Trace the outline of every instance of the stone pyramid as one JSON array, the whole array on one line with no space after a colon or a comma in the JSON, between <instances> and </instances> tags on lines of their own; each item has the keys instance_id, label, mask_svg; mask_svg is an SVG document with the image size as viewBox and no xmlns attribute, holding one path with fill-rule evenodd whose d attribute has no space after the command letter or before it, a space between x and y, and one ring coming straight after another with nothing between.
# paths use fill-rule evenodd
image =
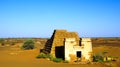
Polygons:
<instances>
[{"instance_id":1,"label":"stone pyramid","mask_svg":"<svg viewBox=\"0 0 120 67\"><path fill-rule=\"evenodd\" d=\"M64 56L64 44L65 38L75 38L77 43L76 45L80 46L78 45L80 45L79 40L80 42L80 39L77 33L75 32L68 32L65 30L54 30L53 34L49 40L47 41L45 46L43 50L41 51L47 54L50 54L56 57L57 55L59 58L60 54L62 56ZM62 48L62 52L61 50ZM61 57L60 56L60 58L61 58Z\"/></svg>"}]
</instances>

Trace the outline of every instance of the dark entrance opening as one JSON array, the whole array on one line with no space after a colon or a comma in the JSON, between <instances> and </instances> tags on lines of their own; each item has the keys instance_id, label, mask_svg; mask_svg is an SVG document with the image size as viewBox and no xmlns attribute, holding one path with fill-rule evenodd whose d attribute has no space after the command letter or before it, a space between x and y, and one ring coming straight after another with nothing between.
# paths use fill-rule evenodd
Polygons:
<instances>
[{"instance_id":1,"label":"dark entrance opening","mask_svg":"<svg viewBox=\"0 0 120 67\"><path fill-rule=\"evenodd\" d=\"M78 51L76 52L77 58L76 62L80 62L81 60L81 51Z\"/></svg>"},{"instance_id":2,"label":"dark entrance opening","mask_svg":"<svg viewBox=\"0 0 120 67\"><path fill-rule=\"evenodd\" d=\"M77 57L80 58L81 58L81 51L77 51Z\"/></svg>"},{"instance_id":3,"label":"dark entrance opening","mask_svg":"<svg viewBox=\"0 0 120 67\"><path fill-rule=\"evenodd\" d=\"M64 46L57 46L59 47L55 47L55 56L58 58L62 58L64 61Z\"/></svg>"}]
</instances>

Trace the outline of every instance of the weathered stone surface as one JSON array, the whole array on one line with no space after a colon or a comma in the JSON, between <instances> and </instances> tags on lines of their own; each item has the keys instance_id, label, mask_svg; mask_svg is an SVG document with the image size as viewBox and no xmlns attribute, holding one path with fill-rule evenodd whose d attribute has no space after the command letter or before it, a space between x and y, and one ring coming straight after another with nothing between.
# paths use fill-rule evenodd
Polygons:
<instances>
[{"instance_id":1,"label":"weathered stone surface","mask_svg":"<svg viewBox=\"0 0 120 67\"><path fill-rule=\"evenodd\" d=\"M77 33L75 32L68 32L65 30L54 30L54 32L51 38L53 38L53 40L51 45L52 45L51 49L50 54L55 55L55 47L60 46L64 46L64 39L67 38L75 38L77 41L77 45L79 45L79 37Z\"/></svg>"},{"instance_id":2,"label":"weathered stone surface","mask_svg":"<svg viewBox=\"0 0 120 67\"><path fill-rule=\"evenodd\" d=\"M53 34L51 38L51 39L48 40L45 46L43 51L44 53L48 53L54 56L55 57L62 58L66 60L70 61L74 62L72 61L77 61L79 59L84 62L92 61L92 56L91 58L92 54L92 46L91 39L89 38L79 38L78 34L75 32L68 32L65 30L54 30ZM79 58L77 55L77 53L80 53L81 55Z\"/></svg>"},{"instance_id":3,"label":"weathered stone surface","mask_svg":"<svg viewBox=\"0 0 120 67\"><path fill-rule=\"evenodd\" d=\"M82 45L81 46L77 45L76 46L76 42L75 38L66 38L65 41L65 60L71 61L75 61L80 58L81 58L80 62L81 61L85 62L92 61L92 56L91 58L92 52L92 46L90 38L83 38L81 39L81 43ZM77 53L81 54L80 55L80 57L77 56ZM72 56L75 55L74 56L74 58L77 58L75 59L74 60ZM69 55L73 55L71 56Z\"/></svg>"}]
</instances>

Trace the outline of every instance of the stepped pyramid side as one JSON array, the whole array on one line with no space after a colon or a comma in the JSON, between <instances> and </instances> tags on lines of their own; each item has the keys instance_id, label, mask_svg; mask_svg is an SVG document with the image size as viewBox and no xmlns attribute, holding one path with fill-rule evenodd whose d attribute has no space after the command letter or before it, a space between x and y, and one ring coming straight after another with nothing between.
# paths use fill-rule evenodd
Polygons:
<instances>
[{"instance_id":1,"label":"stepped pyramid side","mask_svg":"<svg viewBox=\"0 0 120 67\"><path fill-rule=\"evenodd\" d=\"M79 45L79 37L77 33L73 32L68 32L65 30L55 30L53 36L53 40L50 54L54 56L55 56L55 52L56 48L55 50L56 47L64 46L64 39L67 38L76 38L77 45Z\"/></svg>"},{"instance_id":2,"label":"stepped pyramid side","mask_svg":"<svg viewBox=\"0 0 120 67\"><path fill-rule=\"evenodd\" d=\"M46 43L44 49L41 49L40 52L42 52L46 54L49 54L51 50L52 42L52 40L50 38Z\"/></svg>"},{"instance_id":3,"label":"stepped pyramid side","mask_svg":"<svg viewBox=\"0 0 120 67\"><path fill-rule=\"evenodd\" d=\"M75 38L77 43L76 45L79 45L79 41L80 39L77 33L75 32L68 32L65 30L54 30L53 34L51 38L51 39L48 40L46 44L43 52L45 53L49 53L54 56L55 56L55 48L58 47L64 46L64 39L67 38Z\"/></svg>"},{"instance_id":4,"label":"stepped pyramid side","mask_svg":"<svg viewBox=\"0 0 120 67\"><path fill-rule=\"evenodd\" d=\"M79 38L78 34L75 32L68 32L65 30L54 30L53 34L50 39L46 42L46 44L43 50L44 53L49 54L50 54L55 57L64 59L65 60L74 62L75 61L87 62L91 62L93 60L92 57L92 43L90 38Z\"/></svg>"}]
</instances>

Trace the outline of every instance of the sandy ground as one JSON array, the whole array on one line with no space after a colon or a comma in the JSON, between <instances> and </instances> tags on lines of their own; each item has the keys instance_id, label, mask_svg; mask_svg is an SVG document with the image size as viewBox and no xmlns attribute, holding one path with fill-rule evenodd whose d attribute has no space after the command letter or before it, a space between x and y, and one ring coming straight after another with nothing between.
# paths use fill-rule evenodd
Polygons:
<instances>
[{"instance_id":1,"label":"sandy ground","mask_svg":"<svg viewBox=\"0 0 120 67\"><path fill-rule=\"evenodd\" d=\"M94 64L96 63L90 64L85 64L69 63L56 63L46 59L36 59L36 57L39 53L39 49L37 48L36 48L32 50L21 50L19 46L7 46L1 47L0 45L0 67L57 67L55 66L59 67L63 66L61 67L110 67L110 66L104 63L98 63ZM112 53L116 56L120 56L120 47L110 47L100 46L102 47L97 47L93 48L93 49L95 53L98 52L106 51L110 52L110 54ZM113 67L120 67L119 64L119 62L115 63L116 65Z\"/></svg>"}]
</instances>

